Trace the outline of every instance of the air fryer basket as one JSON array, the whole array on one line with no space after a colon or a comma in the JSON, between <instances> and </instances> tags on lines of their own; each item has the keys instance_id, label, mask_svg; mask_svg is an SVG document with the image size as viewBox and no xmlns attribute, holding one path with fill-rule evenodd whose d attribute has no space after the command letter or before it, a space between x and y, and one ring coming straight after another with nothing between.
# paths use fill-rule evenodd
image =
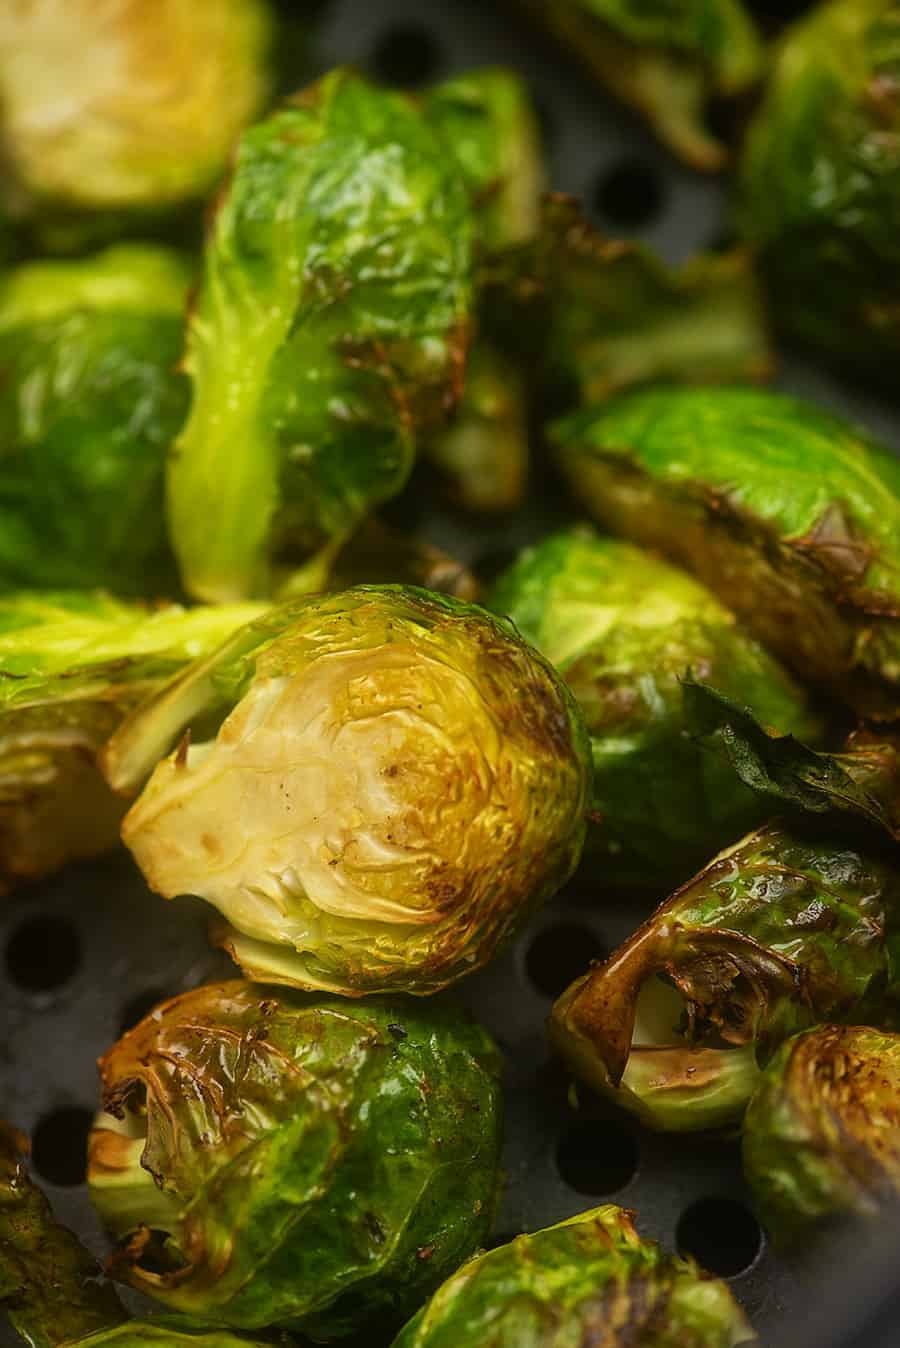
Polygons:
<instances>
[{"instance_id":1,"label":"air fryer basket","mask_svg":"<svg viewBox=\"0 0 900 1348\"><path fill-rule=\"evenodd\" d=\"M707 1136L671 1139L644 1131L607 1107L585 1098L574 1108L565 1075L549 1055L543 1026L553 998L590 960L615 946L645 914L649 903L601 893L588 864L501 961L450 993L494 1032L507 1058L506 1190L496 1228L497 1240L540 1227L608 1199L636 1210L640 1232L691 1253L730 1282L767 1344L795 1348L886 1348L900 1344L900 1220L867 1232L845 1231L812 1256L787 1260L772 1253L747 1204L736 1140ZM149 893L125 854L79 867L0 906L0 1016L6 1032L0 1050L1 1111L33 1136L33 1165L60 1216L102 1256L106 1247L84 1187L84 1142L98 1095L95 1058L162 997L234 971L230 963L207 945L205 905L187 899L168 904ZM612 104L497 0L330 0L310 7L297 0L297 12L319 11L313 70L301 71L297 83L336 63L351 63L399 84L421 82L475 65L498 62L515 65L531 83L543 122L552 187L583 197L598 226L611 234L643 238L672 263L723 238L726 202L722 181L698 176L674 162L627 113ZM390 512L488 572L573 510L552 483L541 483L527 509L500 523L473 523L440 506L418 478ZM890 409L789 355L781 385L856 417L900 449L900 419ZM17 1340L0 1327L0 1346ZM367 1335L364 1348L382 1348Z\"/></svg>"}]
</instances>

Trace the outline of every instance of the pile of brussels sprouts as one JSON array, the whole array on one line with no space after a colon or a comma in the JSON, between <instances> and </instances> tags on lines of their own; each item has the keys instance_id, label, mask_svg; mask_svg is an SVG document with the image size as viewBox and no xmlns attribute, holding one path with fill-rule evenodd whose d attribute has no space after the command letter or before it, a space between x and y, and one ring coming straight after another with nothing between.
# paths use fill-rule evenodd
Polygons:
<instances>
[{"instance_id":1,"label":"pile of brussels sprouts","mask_svg":"<svg viewBox=\"0 0 900 1348\"><path fill-rule=\"evenodd\" d=\"M199 896L243 978L198 987L156 1008L101 1058L102 1103L89 1141L89 1192L114 1244L106 1273L159 1302L163 1318L136 1322L27 1174L27 1138L0 1124L0 1306L28 1343L231 1348L276 1331L323 1343L363 1331L402 1348L734 1347L756 1337L725 1284L636 1234L631 1214L608 1205L486 1251L501 1190L502 1055L487 1033L438 993L488 963L577 870L595 897L635 894L635 933L558 998L548 1036L572 1076L655 1130L742 1129L746 1173L760 1216L776 1243L805 1238L839 1214L873 1215L900 1186L900 459L833 414L769 388L774 332L895 389L900 339L900 7L895 0L827 0L780 34L770 50L741 0L688 0L674 6L595 0L523 5L695 168L714 170L736 155L735 248L668 268L642 246L599 236L574 200L549 193L529 91L514 70L476 70L408 95L342 67L305 81L298 19L257 0L159 0L108 6L33 0L0 13L0 882L3 893L124 842L156 894ZM502 542L525 499L554 477L569 519L488 578L401 521L423 492ZM725 147L704 124L709 100L740 94L746 110L744 143Z\"/></svg>"}]
</instances>

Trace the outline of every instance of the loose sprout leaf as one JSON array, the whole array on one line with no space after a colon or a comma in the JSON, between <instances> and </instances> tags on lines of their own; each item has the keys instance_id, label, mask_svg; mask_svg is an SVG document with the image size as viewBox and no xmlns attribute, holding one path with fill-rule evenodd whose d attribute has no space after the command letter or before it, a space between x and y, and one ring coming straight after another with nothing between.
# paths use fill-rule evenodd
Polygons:
<instances>
[{"instance_id":1,"label":"loose sprout leaf","mask_svg":"<svg viewBox=\"0 0 900 1348\"><path fill-rule=\"evenodd\" d=\"M831 754L815 751L791 735L783 735L763 727L751 711L715 689L687 678L683 683L686 707L696 735L721 746L741 780L758 794L815 813L843 812L858 816L886 831L893 839L900 839L900 756L897 745L883 737L857 738L844 754Z\"/></svg>"}]
</instances>

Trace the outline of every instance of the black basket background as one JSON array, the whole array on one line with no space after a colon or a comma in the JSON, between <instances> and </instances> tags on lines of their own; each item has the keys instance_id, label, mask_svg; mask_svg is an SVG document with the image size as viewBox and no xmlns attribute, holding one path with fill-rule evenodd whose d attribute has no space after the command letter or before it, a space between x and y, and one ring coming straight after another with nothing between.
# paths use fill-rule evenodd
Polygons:
<instances>
[{"instance_id":1,"label":"black basket background","mask_svg":"<svg viewBox=\"0 0 900 1348\"><path fill-rule=\"evenodd\" d=\"M711 1137L667 1139L636 1128L627 1118L588 1100L573 1109L565 1076L549 1057L542 1027L553 998L588 962L621 941L647 910L632 899L601 894L588 866L500 961L449 994L471 1008L496 1035L507 1057L506 1192L496 1230L497 1240L551 1223L600 1202L614 1201L636 1210L642 1233L690 1251L730 1281L767 1343L792 1348L886 1348L900 1344L900 1237L888 1222L866 1236L854 1231L803 1259L783 1260L772 1252L746 1204L736 1141ZM0 943L6 954L0 971L0 1098L3 1113L33 1136L34 1166L61 1217L101 1255L107 1249L83 1187L85 1136L97 1101L96 1056L158 1000L234 969L207 945L205 905L188 899L169 904L147 893L129 858L121 855L75 869L2 905ZM413 83L492 61L515 65L531 82L544 127L551 186L584 198L597 224L611 234L645 239L670 263L722 242L728 207L722 180L698 176L674 162L629 114L609 102L577 71L497 0L328 0L321 10L310 74L338 63L352 63L397 83ZM467 521L437 502L418 477L390 513L490 571L573 509L544 481L525 511L499 523ZM806 359L786 356L780 384L854 416L900 450L900 419L895 409L835 380ZM1 1325L0 1346L18 1341ZM364 1348L382 1348L366 1335Z\"/></svg>"}]
</instances>

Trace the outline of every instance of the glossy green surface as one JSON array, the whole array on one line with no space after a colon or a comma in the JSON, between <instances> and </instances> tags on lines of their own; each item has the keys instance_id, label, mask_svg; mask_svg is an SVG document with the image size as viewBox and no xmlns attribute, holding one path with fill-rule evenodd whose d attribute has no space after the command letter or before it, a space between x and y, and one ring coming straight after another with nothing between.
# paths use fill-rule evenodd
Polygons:
<instances>
[{"instance_id":1,"label":"glossy green surface","mask_svg":"<svg viewBox=\"0 0 900 1348\"><path fill-rule=\"evenodd\" d=\"M725 1284L702 1274L692 1262L667 1255L657 1244L638 1239L627 1212L607 1205L591 1210L560 1224L514 1240L472 1260L447 1281L395 1341L393 1348L586 1348L594 1343L609 1348L728 1348L756 1341L751 1329Z\"/></svg>"},{"instance_id":2,"label":"glossy green surface","mask_svg":"<svg viewBox=\"0 0 900 1348\"><path fill-rule=\"evenodd\" d=\"M0 283L0 452L4 468L0 488L0 588L48 588L105 586L122 594L156 596L177 591L177 579L166 536L163 503L164 460L171 440L182 424L188 405L188 382L175 370L182 350L182 314L190 277L188 266L177 255L145 245L116 247L79 262L26 263Z\"/></svg>"},{"instance_id":3,"label":"glossy green surface","mask_svg":"<svg viewBox=\"0 0 900 1348\"><path fill-rule=\"evenodd\" d=\"M153 772L125 822L122 833L152 887L169 898L190 892L210 901L231 924L218 937L251 978L359 995L379 991L432 992L486 963L510 934L569 877L581 853L590 775L588 743L574 700L548 663L520 639L511 626L473 605L411 587L361 586L327 598L312 596L272 610L145 703L111 740L105 758L112 785L133 791ZM163 757L191 728L192 742Z\"/></svg>"},{"instance_id":4,"label":"glossy green surface","mask_svg":"<svg viewBox=\"0 0 900 1348\"><path fill-rule=\"evenodd\" d=\"M641 112L664 142L695 167L708 170L722 167L726 152L705 125L706 103L715 95L733 95L753 84L762 73L764 51L751 19L739 0L676 0L661 4L638 0L557 0L552 4L523 0L524 4L587 65L588 69L616 95Z\"/></svg>"},{"instance_id":5,"label":"glossy green surface","mask_svg":"<svg viewBox=\"0 0 900 1348\"><path fill-rule=\"evenodd\" d=\"M727 760L702 748L691 735L681 680L692 674L753 708L763 721L806 737L819 730L804 692L764 650L738 628L732 615L705 588L679 570L624 542L599 537L586 528L558 534L529 550L499 579L486 601L494 611L508 615L522 633L556 666L579 701L590 736L594 770L593 808L599 818L590 842L603 855L602 883L675 883L689 876L712 853L760 820L765 807L739 779Z\"/></svg>"},{"instance_id":6,"label":"glossy green surface","mask_svg":"<svg viewBox=\"0 0 900 1348\"><path fill-rule=\"evenodd\" d=\"M259 605L244 605L184 610L175 605L149 611L98 592L25 592L0 597L0 892L23 880L50 873L68 861L106 851L117 843L124 804L111 794L96 767L96 757L106 739L141 698L259 613Z\"/></svg>"},{"instance_id":7,"label":"glossy green surface","mask_svg":"<svg viewBox=\"0 0 900 1348\"><path fill-rule=\"evenodd\" d=\"M608 960L571 985L554 1007L552 1032L556 1044L576 1073L656 1127L687 1130L739 1119L753 1086L753 1074L743 1073L743 1091L726 1090L712 1112L706 1106L705 1095L718 1091L736 1053L749 1051L762 1063L787 1036L824 1019L892 1024L900 1004L898 917L900 913L900 871L876 851L863 851L849 841L775 821L725 851L678 891ZM647 1076L629 1071L643 1057L656 1063L669 1088L652 1090ZM647 993L660 997L658 975L666 979L668 999L651 1023L643 1025ZM666 1096L677 1101L677 1109L666 1109Z\"/></svg>"},{"instance_id":8,"label":"glossy green surface","mask_svg":"<svg viewBox=\"0 0 900 1348\"><path fill-rule=\"evenodd\" d=\"M743 1134L743 1164L757 1209L771 1236L782 1246L808 1239L816 1226L847 1212L873 1218L900 1190L900 1036L869 1028L826 1025L797 1036L784 1044L767 1069L746 1112Z\"/></svg>"},{"instance_id":9,"label":"glossy green surface","mask_svg":"<svg viewBox=\"0 0 900 1348\"><path fill-rule=\"evenodd\" d=\"M900 208L900 106L895 93L900 72L900 6L896 0L835 0L816 6L790 29L781 42L765 99L750 129L743 163L739 218L746 236L761 249L774 305L785 329L842 363L862 366L869 378L891 381L890 368L900 349L900 240L895 224Z\"/></svg>"},{"instance_id":10,"label":"glossy green surface","mask_svg":"<svg viewBox=\"0 0 900 1348\"><path fill-rule=\"evenodd\" d=\"M837 417L787 395L749 388L693 389L659 388L630 392L557 423L553 434L564 468L590 511L615 530L663 551L703 579L742 617L751 631L802 674L831 684L855 705L888 717L896 715L900 682L900 460Z\"/></svg>"},{"instance_id":11,"label":"glossy green surface","mask_svg":"<svg viewBox=\"0 0 900 1348\"><path fill-rule=\"evenodd\" d=\"M471 308L474 208L466 185L439 135L407 97L374 88L349 71L337 69L242 136L230 181L219 203L205 253L203 282L189 326L186 366L194 387L191 414L171 460L168 481L169 524L185 587L192 595L222 601L270 591L275 563L290 565L353 528L374 506L400 490L411 467L414 435L445 418L459 395Z\"/></svg>"},{"instance_id":12,"label":"glossy green surface","mask_svg":"<svg viewBox=\"0 0 900 1348\"><path fill-rule=\"evenodd\" d=\"M234 1335L226 1331L198 1332L185 1332L167 1325L135 1320L98 1332L77 1340L77 1348L164 1348L266 1348L263 1344L239 1335Z\"/></svg>"},{"instance_id":13,"label":"glossy green surface","mask_svg":"<svg viewBox=\"0 0 900 1348\"><path fill-rule=\"evenodd\" d=\"M407 1315L484 1239L493 1219L500 1138L500 1058L487 1034L454 1009L378 999L357 1003L233 982L202 987L163 1005L116 1045L101 1063L105 1109L123 1122L101 1115L91 1139L89 1179L93 1201L116 1235L125 1240L143 1219L169 1235L158 1257L142 1265L140 1240L117 1269L131 1284L209 1325L256 1328L279 1325L325 1340Z\"/></svg>"}]
</instances>

